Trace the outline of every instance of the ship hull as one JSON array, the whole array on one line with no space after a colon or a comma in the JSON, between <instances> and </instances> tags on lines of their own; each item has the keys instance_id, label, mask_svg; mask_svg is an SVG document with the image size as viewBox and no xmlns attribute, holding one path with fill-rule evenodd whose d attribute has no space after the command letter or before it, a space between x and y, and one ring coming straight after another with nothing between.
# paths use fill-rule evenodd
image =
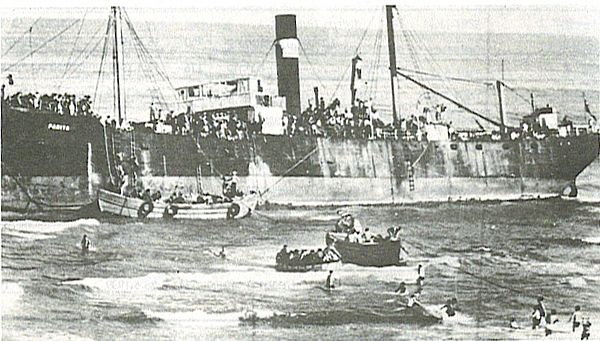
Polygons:
<instances>
[{"instance_id":1,"label":"ship hull","mask_svg":"<svg viewBox=\"0 0 600 341\"><path fill-rule=\"evenodd\" d=\"M40 209L77 208L95 201L96 190L101 186L107 173L107 166L103 128L97 118L89 116L71 116L45 112L2 107L2 182L2 209L20 209L31 208Z\"/></svg>"},{"instance_id":2,"label":"ship hull","mask_svg":"<svg viewBox=\"0 0 600 341\"><path fill-rule=\"evenodd\" d=\"M550 137L543 140L523 139L508 141L454 141L426 142L391 140L370 140L354 138L329 138L310 136L283 136L257 135L235 141L186 135L157 134L142 127L126 132L103 127L97 119L90 117L75 117L2 109L2 208L30 208L32 200L58 206L81 205L95 201L98 187L105 186L116 173L115 161L118 153L127 157L134 154L140 166L138 177L141 186L168 193L177 185L193 197L201 191L215 193L222 192L222 176L237 170L240 181L238 186L246 192L254 190L260 193L262 202L289 205L395 204L437 201L478 200L512 200L553 197L576 192L575 179L598 155L598 135L587 134L564 138ZM67 126L69 131L59 130Z\"/></svg>"},{"instance_id":3,"label":"ship hull","mask_svg":"<svg viewBox=\"0 0 600 341\"><path fill-rule=\"evenodd\" d=\"M259 192L263 202L287 205L395 204L440 201L483 200L513 200L555 197L576 192L575 179L598 155L598 135L587 135L539 140L492 141L482 142L471 141L411 142L391 140L330 139L310 136L258 136L244 141L226 141L215 139L198 139L198 143L190 136L163 136L141 132L127 134L122 144L129 147L131 139L137 142L135 152L141 167L141 180L145 186L166 191L175 186L184 187L190 193L195 193L200 189L216 193L222 190L222 176L236 170L240 176L240 188Z\"/></svg>"}]
</instances>

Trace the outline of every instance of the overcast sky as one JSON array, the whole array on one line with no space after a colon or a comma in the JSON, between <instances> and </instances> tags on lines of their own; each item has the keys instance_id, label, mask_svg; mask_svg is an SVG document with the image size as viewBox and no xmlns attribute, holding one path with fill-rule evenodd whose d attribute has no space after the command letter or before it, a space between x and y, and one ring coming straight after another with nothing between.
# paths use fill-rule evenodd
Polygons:
<instances>
[{"instance_id":1,"label":"overcast sky","mask_svg":"<svg viewBox=\"0 0 600 341\"><path fill-rule=\"evenodd\" d=\"M580 1L487 1L454 1L450 4L438 1L419 2L409 1L397 2L407 28L424 31L470 32L544 33L593 36L600 37L600 7ZM378 7L382 8L385 2L321 1L288 2L282 1L245 1L221 0L217 2L163 1L123 1L133 21L192 21L214 23L235 23L257 25L272 25L274 14L291 13L298 15L298 25L303 27L314 26L330 26L343 28L371 17ZM41 8L37 6L47 6L48 2L26 1L18 3L21 8L9 8L5 2L1 11L2 17L22 17L81 18L85 11L80 2L72 1L52 2L52 6L62 6L58 8ZM99 8L88 13L88 18L96 17L104 19L108 12ZM176 7L164 11L165 4ZM103 7L103 0L93 5ZM104 2L106 7L110 7L110 2Z\"/></svg>"}]
</instances>

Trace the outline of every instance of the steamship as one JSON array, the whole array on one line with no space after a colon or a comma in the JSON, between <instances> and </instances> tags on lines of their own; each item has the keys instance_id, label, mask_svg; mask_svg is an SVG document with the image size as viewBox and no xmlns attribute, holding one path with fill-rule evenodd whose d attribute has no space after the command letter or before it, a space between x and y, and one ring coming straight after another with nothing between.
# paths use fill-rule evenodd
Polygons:
<instances>
[{"instance_id":1,"label":"steamship","mask_svg":"<svg viewBox=\"0 0 600 341\"><path fill-rule=\"evenodd\" d=\"M278 95L264 93L260 78L246 77L177 88L177 96L187 109L188 121L197 114L238 118L248 126L260 126L259 130L237 139L226 139L191 131L176 131L172 125L154 121L134 123L129 129L102 123L94 117L43 115L2 104L2 204L4 208L37 205L43 207L80 205L95 200L99 188L115 186L116 158L135 158L139 166L137 179L143 187L170 192L175 186L189 193L221 192L223 175L236 171L240 180L239 187L258 192L264 202L298 205L392 204L455 200L518 199L576 195L576 177L598 156L599 136L584 129L559 126L557 114L550 108L536 108L529 117L532 123L547 128L544 137L515 135L516 129L505 125L500 104L500 123L486 117L402 72L396 66L392 19L394 6L386 6L391 87L395 122L399 123L393 92L399 76L424 88L448 102L498 126L497 131L462 138L446 124L429 119L422 128L427 134L418 138L408 135L398 123L393 131L365 136L321 136L317 134L289 134L281 122L301 113L297 28L295 15L276 15L275 51L277 67ZM118 42L119 8L113 8L112 30ZM123 104L119 102L113 117L120 117ZM502 91L503 82L497 82L498 92Z\"/></svg>"}]
</instances>

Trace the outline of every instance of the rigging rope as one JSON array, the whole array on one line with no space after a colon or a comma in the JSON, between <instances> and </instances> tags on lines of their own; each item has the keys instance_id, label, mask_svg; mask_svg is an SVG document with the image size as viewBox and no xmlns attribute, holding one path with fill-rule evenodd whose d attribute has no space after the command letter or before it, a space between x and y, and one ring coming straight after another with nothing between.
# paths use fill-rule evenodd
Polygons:
<instances>
[{"instance_id":1,"label":"rigging rope","mask_svg":"<svg viewBox=\"0 0 600 341\"><path fill-rule=\"evenodd\" d=\"M365 28L357 46L355 49L354 54L356 57L359 53L359 51L372 23L377 14L379 9L376 9L373 13L370 20L369 21ZM347 65L340 78L338 82L334 91L330 97L329 101L332 102L347 73L351 65L352 64L347 64Z\"/></svg>"},{"instance_id":2,"label":"rigging rope","mask_svg":"<svg viewBox=\"0 0 600 341\"><path fill-rule=\"evenodd\" d=\"M65 76L70 66L72 58L80 36L85 20L86 17L89 10L90 9L86 9L86 10L81 21L81 23L79 27L75 41L72 46L71 51L67 60L67 64L65 65L65 69L61 78L61 80L64 80L64 76Z\"/></svg>"},{"instance_id":3,"label":"rigging rope","mask_svg":"<svg viewBox=\"0 0 600 341\"><path fill-rule=\"evenodd\" d=\"M162 103L167 108L165 109L170 110L169 102L167 102L163 93L158 85L159 81L150 69L151 65L144 54L140 46L134 44L134 50L138 59L141 63L141 70L144 75L150 82L153 86L152 91L156 93L158 98L158 102Z\"/></svg>"},{"instance_id":4,"label":"rigging rope","mask_svg":"<svg viewBox=\"0 0 600 341\"><path fill-rule=\"evenodd\" d=\"M179 103L178 99L176 95L175 88L171 82L169 78L161 67L155 60L137 33L125 9L123 9L124 18L127 25L131 33L135 43L139 46L143 59L140 60L150 66L153 66L157 73L168 85L172 91L172 96L175 100L175 103ZM160 90L157 85L161 98L163 98L163 102L166 103L168 101L164 100L164 96ZM170 109L167 104L167 110L171 110Z\"/></svg>"},{"instance_id":5,"label":"rigging rope","mask_svg":"<svg viewBox=\"0 0 600 341\"><path fill-rule=\"evenodd\" d=\"M369 85L368 83L367 93L372 97L374 92L376 92L378 88L377 89L379 78L377 75L377 71L381 66L381 51L383 44L383 20L384 16L382 14L381 18L378 31L377 31L375 39L375 50L376 56L374 65L371 68L368 76ZM374 80L373 83L369 81Z\"/></svg>"},{"instance_id":6,"label":"rigging rope","mask_svg":"<svg viewBox=\"0 0 600 341\"><path fill-rule=\"evenodd\" d=\"M120 70L121 75L125 75L125 59L123 35L123 30L122 28L123 24L119 25L120 34L121 54L120 53L122 63L121 64L121 72ZM126 97L127 99L126 94L125 77L124 76L120 78L122 83L120 87L122 90L122 94L123 116L123 120L125 121L127 120L126 109L126 102L127 104ZM119 23L122 19L122 15L120 10L119 13ZM120 42L116 42L117 44Z\"/></svg>"},{"instance_id":7,"label":"rigging rope","mask_svg":"<svg viewBox=\"0 0 600 341\"><path fill-rule=\"evenodd\" d=\"M258 70L260 70L266 61L270 53L277 42L277 41L278 40L274 39L271 44L268 50L264 56L261 62L258 66Z\"/></svg>"},{"instance_id":8,"label":"rigging rope","mask_svg":"<svg viewBox=\"0 0 600 341\"><path fill-rule=\"evenodd\" d=\"M325 88L323 84L310 59L307 54L305 49L303 45L299 39L297 39L302 51L308 62L312 72L313 72L313 74L316 78L318 82L320 87L323 89Z\"/></svg>"},{"instance_id":9,"label":"rigging rope","mask_svg":"<svg viewBox=\"0 0 600 341\"><path fill-rule=\"evenodd\" d=\"M93 103L96 109L98 101L96 100L98 87L101 79L102 73L103 64L106 56L108 44L109 34L112 21L112 17L110 15L109 17L106 29L104 42L103 51L98 71L98 75L95 87L93 99Z\"/></svg>"},{"instance_id":10,"label":"rigging rope","mask_svg":"<svg viewBox=\"0 0 600 341\"><path fill-rule=\"evenodd\" d=\"M318 144L314 149L304 156L304 157L283 173L277 181L268 187L263 191L258 193L261 197L265 194L272 188L282 181L285 177L288 174L293 170L297 168L298 166L304 162L319 149L319 148ZM326 140L328 139L327 137Z\"/></svg>"},{"instance_id":11,"label":"rigging rope","mask_svg":"<svg viewBox=\"0 0 600 341\"><path fill-rule=\"evenodd\" d=\"M518 91L514 88L511 87L507 85L503 82L500 83L507 89L512 92L518 97L524 101L529 104L530 103L530 99L527 98L518 93ZM534 92L528 89L524 88L523 89L530 92Z\"/></svg>"},{"instance_id":12,"label":"rigging rope","mask_svg":"<svg viewBox=\"0 0 600 341\"><path fill-rule=\"evenodd\" d=\"M172 90L175 90L175 88L166 74L160 66L156 62L150 53L137 33L125 9L123 7L123 13L125 16L125 21L133 35L134 40L137 42L149 59L150 63L154 65L158 74L168 83Z\"/></svg>"},{"instance_id":13,"label":"rigging rope","mask_svg":"<svg viewBox=\"0 0 600 341\"><path fill-rule=\"evenodd\" d=\"M9 71L10 70L15 66L19 64L30 56L34 54L59 37L64 33L74 26L74 25L80 21L80 19L77 19L62 30L57 34L52 37L46 41L37 48L32 51L28 54L16 62L11 64L5 68L4 67L3 72Z\"/></svg>"},{"instance_id":14,"label":"rigging rope","mask_svg":"<svg viewBox=\"0 0 600 341\"><path fill-rule=\"evenodd\" d=\"M31 78L35 81L33 82L37 83L36 78L35 71L35 67L34 69L35 64L33 56L33 54L30 55L31 59L31 74L32 72ZM29 29L29 46L31 52L32 50L32 33L33 27L32 25Z\"/></svg>"},{"instance_id":15,"label":"rigging rope","mask_svg":"<svg viewBox=\"0 0 600 341\"><path fill-rule=\"evenodd\" d=\"M40 16L39 18L35 20L33 24L21 34L21 36L17 39L6 49L2 55L2 57L4 57L21 41L33 28L41 18Z\"/></svg>"},{"instance_id":16,"label":"rigging rope","mask_svg":"<svg viewBox=\"0 0 600 341\"><path fill-rule=\"evenodd\" d=\"M400 71L412 73L420 75L428 76L433 77L449 80L460 82L472 83L473 84L488 86L492 86L495 84L491 82L486 82L478 81L470 79L457 77L451 77L433 73L419 70L403 68L401 67L396 68Z\"/></svg>"},{"instance_id":17,"label":"rigging rope","mask_svg":"<svg viewBox=\"0 0 600 341\"><path fill-rule=\"evenodd\" d=\"M97 30L94 33L92 37L80 52L78 56L73 59L72 63L67 64L66 68L61 77L61 80L65 80L64 79L69 71L73 70L76 61L78 61L85 52L87 52L88 47L89 47L94 40L93 40L98 34L101 30L103 25L99 25ZM74 70L78 70L76 69L83 64L83 63L91 54L88 53L83 59L83 61L76 66ZM102 40L101 37L100 35L100 40Z\"/></svg>"}]
</instances>

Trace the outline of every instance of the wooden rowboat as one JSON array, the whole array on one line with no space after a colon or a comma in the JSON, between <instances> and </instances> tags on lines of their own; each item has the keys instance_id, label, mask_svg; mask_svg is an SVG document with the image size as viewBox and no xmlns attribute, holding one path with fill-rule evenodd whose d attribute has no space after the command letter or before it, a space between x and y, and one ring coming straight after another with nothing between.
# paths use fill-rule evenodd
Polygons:
<instances>
[{"instance_id":1,"label":"wooden rowboat","mask_svg":"<svg viewBox=\"0 0 600 341\"><path fill-rule=\"evenodd\" d=\"M362 266L369 266L378 267L398 265L406 265L407 261L404 253L402 249L402 244L400 238L386 238L366 243L360 242L351 242L346 239L348 235L345 233L327 232L326 237L326 243L337 250L341 256L342 262L354 264Z\"/></svg>"},{"instance_id":2,"label":"wooden rowboat","mask_svg":"<svg viewBox=\"0 0 600 341\"><path fill-rule=\"evenodd\" d=\"M258 195L254 194L250 194L235 199L231 202L208 204L193 203L171 204L157 201L155 202L149 202L138 198L128 197L112 192L100 189L98 193L98 201L101 212L105 212L120 216L135 218L142 218L157 219L166 218L200 220L229 219L239 219L247 217L253 212L256 207L258 200Z\"/></svg>"}]
</instances>

